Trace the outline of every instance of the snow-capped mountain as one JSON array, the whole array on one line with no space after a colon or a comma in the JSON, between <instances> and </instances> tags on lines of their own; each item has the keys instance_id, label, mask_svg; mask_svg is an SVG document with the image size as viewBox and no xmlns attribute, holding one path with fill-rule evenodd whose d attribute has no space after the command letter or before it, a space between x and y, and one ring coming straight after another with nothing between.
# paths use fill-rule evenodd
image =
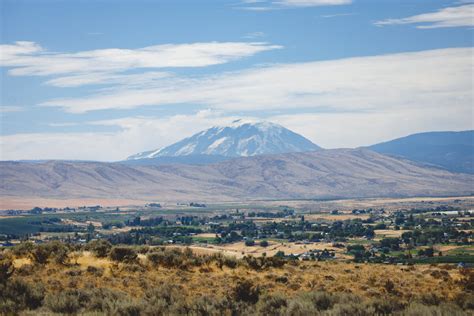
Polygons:
<instances>
[{"instance_id":1,"label":"snow-capped mountain","mask_svg":"<svg viewBox=\"0 0 474 316\"><path fill-rule=\"evenodd\" d=\"M203 155L230 157L239 157L295 152L314 151L322 149L304 137L289 130L280 125L268 122L256 122L237 120L228 126L216 126L193 135L169 146L160 149L139 153L128 158L128 160L147 159L162 157L173 157Z\"/></svg>"}]
</instances>

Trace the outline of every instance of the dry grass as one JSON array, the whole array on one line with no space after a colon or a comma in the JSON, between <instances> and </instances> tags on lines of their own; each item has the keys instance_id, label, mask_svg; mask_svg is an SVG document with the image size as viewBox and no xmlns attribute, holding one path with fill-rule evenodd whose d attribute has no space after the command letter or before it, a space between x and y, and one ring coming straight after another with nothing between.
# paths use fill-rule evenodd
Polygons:
<instances>
[{"instance_id":1,"label":"dry grass","mask_svg":"<svg viewBox=\"0 0 474 316\"><path fill-rule=\"evenodd\" d=\"M77 207L95 205L100 205L106 207L124 206L143 205L149 201L129 199L99 199L89 198L67 199L58 199L50 198L32 197L24 196L20 197L14 196L2 196L0 199L0 209L19 209L28 210L34 207L53 207L57 208L72 207Z\"/></svg>"},{"instance_id":2,"label":"dry grass","mask_svg":"<svg viewBox=\"0 0 474 316\"><path fill-rule=\"evenodd\" d=\"M25 265L30 264L31 264L31 259L27 258L18 258L13 261L13 264L15 268L19 268Z\"/></svg>"},{"instance_id":3,"label":"dry grass","mask_svg":"<svg viewBox=\"0 0 474 316\"><path fill-rule=\"evenodd\" d=\"M99 258L95 257L92 253L88 251L84 251L84 252L78 254L77 260L74 261L83 269L85 269L89 266L106 269L110 268L111 264L110 260L106 258ZM71 256L74 257L74 254Z\"/></svg>"},{"instance_id":4,"label":"dry grass","mask_svg":"<svg viewBox=\"0 0 474 316\"><path fill-rule=\"evenodd\" d=\"M214 233L199 233L201 234L196 234L195 237L209 238L213 238L217 235Z\"/></svg>"},{"instance_id":5,"label":"dry grass","mask_svg":"<svg viewBox=\"0 0 474 316\"><path fill-rule=\"evenodd\" d=\"M385 238L386 237L401 237L401 235L405 232L411 231L409 230L396 230L386 229L382 229L380 230L375 230L375 233L377 237Z\"/></svg>"},{"instance_id":6,"label":"dry grass","mask_svg":"<svg viewBox=\"0 0 474 316\"><path fill-rule=\"evenodd\" d=\"M256 271L240 265L235 269L225 268L221 269L213 265L182 270L173 268L153 268L147 264L146 259L140 258L141 268L129 269L120 264L115 264L106 259L95 258L88 252L83 252L77 260L78 266L73 265L68 267L51 264L39 268L34 274L24 277L30 281L41 280L46 286L47 291L54 291L58 288L80 288L105 287L123 291L134 297L140 297L148 287L154 284L168 283L182 286L184 292L192 297L204 294L215 295L225 295L233 284L242 279L250 279L267 292L279 292L292 296L301 291L319 290L352 293L365 297L378 297L391 294L404 302L416 296L432 293L450 299L463 292L456 281L460 276L458 270L454 269L447 270L426 265L402 266L371 264L359 264L339 262L300 262L296 265L288 264L282 268L272 268L261 271ZM101 276L92 275L86 269L90 266L101 268L106 272ZM387 279L394 283L394 290L388 294L385 286ZM81 275L67 272L81 270ZM27 262L16 259L14 263Z\"/></svg>"}]
</instances>

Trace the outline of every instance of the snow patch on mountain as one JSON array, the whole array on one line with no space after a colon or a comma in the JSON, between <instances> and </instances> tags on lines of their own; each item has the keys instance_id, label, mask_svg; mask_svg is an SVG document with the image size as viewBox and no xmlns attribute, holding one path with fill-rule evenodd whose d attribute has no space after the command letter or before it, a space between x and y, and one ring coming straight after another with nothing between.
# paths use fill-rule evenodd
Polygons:
<instances>
[{"instance_id":1,"label":"snow patch on mountain","mask_svg":"<svg viewBox=\"0 0 474 316\"><path fill-rule=\"evenodd\" d=\"M161 157L174 157L192 155L218 155L228 157L252 156L266 154L272 154L292 152L315 151L321 148L304 137L289 130L280 125L269 122L262 122L246 120L235 120L231 124L224 126L215 126L189 137L169 146L159 149L140 153L129 157L128 160Z\"/></svg>"}]
</instances>

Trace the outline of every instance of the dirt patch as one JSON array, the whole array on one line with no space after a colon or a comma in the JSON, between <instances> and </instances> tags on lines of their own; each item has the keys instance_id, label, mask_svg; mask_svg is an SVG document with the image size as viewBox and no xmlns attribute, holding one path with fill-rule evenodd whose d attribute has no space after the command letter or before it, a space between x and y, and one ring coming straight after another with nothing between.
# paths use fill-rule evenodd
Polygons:
<instances>
[{"instance_id":1,"label":"dirt patch","mask_svg":"<svg viewBox=\"0 0 474 316\"><path fill-rule=\"evenodd\" d=\"M124 206L143 205L149 201L125 199L52 199L33 197L4 197L0 197L0 209L30 210L35 207L51 207L55 208L74 207L100 205L106 207Z\"/></svg>"},{"instance_id":2,"label":"dirt patch","mask_svg":"<svg viewBox=\"0 0 474 316\"><path fill-rule=\"evenodd\" d=\"M382 229L380 230L376 230L374 231L377 236L384 237L401 237L401 236L404 232L408 232L411 230L394 230L386 229Z\"/></svg>"},{"instance_id":3,"label":"dirt patch","mask_svg":"<svg viewBox=\"0 0 474 316\"><path fill-rule=\"evenodd\" d=\"M369 214L354 214L344 213L342 214L313 214L305 215L305 220L309 220L313 221L320 220L339 221L357 219L365 219L369 218Z\"/></svg>"}]
</instances>

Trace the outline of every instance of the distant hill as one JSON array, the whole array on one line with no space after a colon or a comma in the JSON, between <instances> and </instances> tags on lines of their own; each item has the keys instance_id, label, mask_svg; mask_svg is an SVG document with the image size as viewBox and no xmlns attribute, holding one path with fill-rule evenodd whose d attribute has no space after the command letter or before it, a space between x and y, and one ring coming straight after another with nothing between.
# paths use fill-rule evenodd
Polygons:
<instances>
[{"instance_id":1,"label":"distant hill","mask_svg":"<svg viewBox=\"0 0 474 316\"><path fill-rule=\"evenodd\" d=\"M119 163L130 165L157 165L182 164L199 165L210 164L220 162L227 160L234 159L233 157L228 157L220 155L204 155L199 154L195 155L175 156L158 156L153 158L149 158L129 159L122 161Z\"/></svg>"},{"instance_id":2,"label":"distant hill","mask_svg":"<svg viewBox=\"0 0 474 316\"><path fill-rule=\"evenodd\" d=\"M453 172L474 173L474 131L470 131L452 132L431 132L415 134L366 147L376 152L404 158L419 162L433 164L441 167Z\"/></svg>"},{"instance_id":3,"label":"distant hill","mask_svg":"<svg viewBox=\"0 0 474 316\"><path fill-rule=\"evenodd\" d=\"M103 198L148 199L166 201L189 200L210 201L223 201L257 199L295 199L373 197L396 197L458 195L473 194L473 175L455 174L447 171L384 155L365 149L338 149L311 152L268 155L240 158L207 165L155 165L134 166L118 163L77 162L52 161L40 163L14 162L0 162L0 196L4 199L10 196L60 198Z\"/></svg>"},{"instance_id":4,"label":"distant hill","mask_svg":"<svg viewBox=\"0 0 474 316\"><path fill-rule=\"evenodd\" d=\"M249 121L237 120L226 126L216 126L200 132L192 136L173 144L163 148L144 152L130 156L127 160L151 159L161 157L183 157L190 156L193 158L187 159L168 159L169 162L174 162L189 163L189 161L196 161L199 163L209 163L224 159L213 159L212 156L227 157L242 157L293 152L299 152L319 150L321 148L314 144L309 140L300 135L289 130L280 125L268 122L255 122ZM159 163L167 159L159 159L155 161Z\"/></svg>"}]
</instances>

